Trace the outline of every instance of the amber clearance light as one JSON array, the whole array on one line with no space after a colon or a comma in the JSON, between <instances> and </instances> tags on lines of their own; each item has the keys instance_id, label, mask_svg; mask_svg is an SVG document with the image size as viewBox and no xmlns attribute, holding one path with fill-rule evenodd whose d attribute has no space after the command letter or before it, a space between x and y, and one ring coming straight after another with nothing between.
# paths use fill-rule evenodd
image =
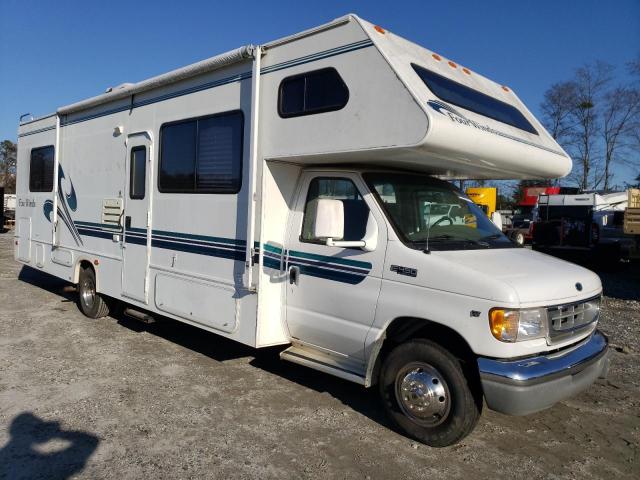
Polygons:
<instances>
[{"instance_id":1,"label":"amber clearance light","mask_svg":"<svg viewBox=\"0 0 640 480\"><path fill-rule=\"evenodd\" d=\"M515 342L517 337L519 316L517 311L509 310L510 311L500 308L495 308L489 311L490 330L493 336L498 340L505 342Z\"/></svg>"}]
</instances>

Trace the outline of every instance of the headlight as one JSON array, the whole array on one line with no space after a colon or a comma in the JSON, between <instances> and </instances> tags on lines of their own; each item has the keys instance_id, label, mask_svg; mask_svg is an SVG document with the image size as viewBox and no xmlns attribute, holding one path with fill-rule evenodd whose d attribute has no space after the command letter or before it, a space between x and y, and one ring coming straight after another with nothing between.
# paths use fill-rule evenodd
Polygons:
<instances>
[{"instance_id":1,"label":"headlight","mask_svg":"<svg viewBox=\"0 0 640 480\"><path fill-rule=\"evenodd\" d=\"M547 312L546 308L527 309L509 309L495 308L489 311L489 320L491 332L496 339L505 342L511 342L522 341L546 337L547 333Z\"/></svg>"}]
</instances>

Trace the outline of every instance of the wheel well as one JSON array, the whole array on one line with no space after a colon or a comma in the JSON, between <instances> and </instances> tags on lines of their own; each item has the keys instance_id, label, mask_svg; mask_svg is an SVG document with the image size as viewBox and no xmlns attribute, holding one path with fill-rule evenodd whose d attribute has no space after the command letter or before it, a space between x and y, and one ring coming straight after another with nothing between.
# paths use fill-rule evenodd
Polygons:
<instances>
[{"instance_id":1,"label":"wheel well","mask_svg":"<svg viewBox=\"0 0 640 480\"><path fill-rule=\"evenodd\" d=\"M377 357L372 377L372 383L376 383L380 368L386 356L397 346L413 338L422 338L431 340L447 350L460 360L462 367L470 382L479 384L479 374L475 355L466 340L456 331L442 324L424 319L408 317L400 317L391 322L385 331L385 339Z\"/></svg>"},{"instance_id":2,"label":"wheel well","mask_svg":"<svg viewBox=\"0 0 640 480\"><path fill-rule=\"evenodd\" d=\"M93 266L90 261L86 260L80 260L82 261L78 262L74 279L74 283L78 284L79 280L79 274L81 269L84 269L89 268L94 269L94 273L95 275L95 270Z\"/></svg>"}]
</instances>

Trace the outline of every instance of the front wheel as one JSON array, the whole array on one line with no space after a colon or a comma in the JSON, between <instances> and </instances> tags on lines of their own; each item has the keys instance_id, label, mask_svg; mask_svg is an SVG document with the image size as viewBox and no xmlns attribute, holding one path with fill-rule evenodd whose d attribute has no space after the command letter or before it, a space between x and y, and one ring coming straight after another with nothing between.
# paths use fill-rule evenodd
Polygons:
<instances>
[{"instance_id":1,"label":"front wheel","mask_svg":"<svg viewBox=\"0 0 640 480\"><path fill-rule=\"evenodd\" d=\"M466 437L474 428L480 416L482 403L476 401L468 381L463 372L459 361L450 353L435 343L424 339L416 339L398 346L386 357L381 368L379 385L381 397L385 408L392 421L409 436L432 447L443 447L451 445Z\"/></svg>"}]
</instances>

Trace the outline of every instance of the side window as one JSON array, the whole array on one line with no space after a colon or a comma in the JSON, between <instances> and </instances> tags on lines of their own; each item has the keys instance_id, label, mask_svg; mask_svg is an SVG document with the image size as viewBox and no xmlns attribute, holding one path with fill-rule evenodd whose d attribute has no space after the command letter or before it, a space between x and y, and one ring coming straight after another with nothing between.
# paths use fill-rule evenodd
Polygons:
<instances>
[{"instance_id":1,"label":"side window","mask_svg":"<svg viewBox=\"0 0 640 480\"><path fill-rule=\"evenodd\" d=\"M339 110L345 106L349 99L349 90L337 71L332 67L319 70L308 72L283 79L279 87L278 104L278 112L281 117L286 118Z\"/></svg>"},{"instance_id":2,"label":"side window","mask_svg":"<svg viewBox=\"0 0 640 480\"><path fill-rule=\"evenodd\" d=\"M142 146L132 148L130 156L130 182L129 195L131 199L144 199L145 195L146 173L146 147Z\"/></svg>"},{"instance_id":3,"label":"side window","mask_svg":"<svg viewBox=\"0 0 640 480\"><path fill-rule=\"evenodd\" d=\"M54 165L54 146L47 146L45 147L35 148L31 150L30 159L29 182L29 190L32 192L51 192L53 189Z\"/></svg>"},{"instance_id":4,"label":"side window","mask_svg":"<svg viewBox=\"0 0 640 480\"><path fill-rule=\"evenodd\" d=\"M237 111L163 125L161 129L161 147L158 185L160 192L205 193L232 194L240 191L242 179L243 113Z\"/></svg>"},{"instance_id":5,"label":"side window","mask_svg":"<svg viewBox=\"0 0 640 480\"><path fill-rule=\"evenodd\" d=\"M335 240L354 241L360 240L365 237L367 223L369 215L369 208L354 184L351 180L342 178L314 178L310 183L307 196L300 240L304 242L321 243L322 239L314 238L312 229L315 212L315 205L319 199L333 199L340 200L344 207L344 238Z\"/></svg>"}]
</instances>

